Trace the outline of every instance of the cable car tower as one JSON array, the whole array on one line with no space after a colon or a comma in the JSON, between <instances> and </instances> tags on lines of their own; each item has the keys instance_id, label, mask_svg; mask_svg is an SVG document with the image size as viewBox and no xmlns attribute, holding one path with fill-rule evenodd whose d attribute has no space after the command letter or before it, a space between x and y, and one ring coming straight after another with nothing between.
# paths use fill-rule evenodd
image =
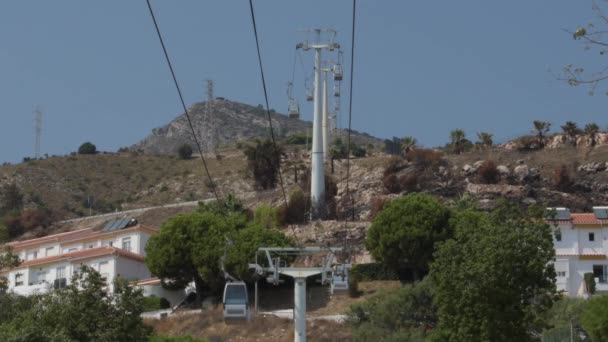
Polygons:
<instances>
[{"instance_id":1,"label":"cable car tower","mask_svg":"<svg viewBox=\"0 0 608 342\"><path fill-rule=\"evenodd\" d=\"M311 201L313 204L311 210L311 219L321 219L325 211L324 194L325 190L324 177L324 146L322 124L323 118L321 77L321 58L322 50L327 50L331 52L340 48L340 45L334 41L337 31L329 29L316 29L307 31L315 34L315 41L306 40L296 45L296 49L301 49L305 51L315 50L314 75L314 83L313 100L314 104L313 127L313 141L311 163ZM322 34L325 35L325 41L322 41ZM307 93L307 100L309 99Z\"/></svg>"}]
</instances>

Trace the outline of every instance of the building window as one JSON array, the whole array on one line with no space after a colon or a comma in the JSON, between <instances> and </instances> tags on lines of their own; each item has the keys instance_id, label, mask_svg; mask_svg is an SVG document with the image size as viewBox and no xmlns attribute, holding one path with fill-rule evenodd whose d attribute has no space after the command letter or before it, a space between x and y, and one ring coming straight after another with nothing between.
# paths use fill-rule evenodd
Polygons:
<instances>
[{"instance_id":1,"label":"building window","mask_svg":"<svg viewBox=\"0 0 608 342\"><path fill-rule=\"evenodd\" d=\"M557 271L557 277L566 277L566 272L564 271Z\"/></svg>"},{"instance_id":2,"label":"building window","mask_svg":"<svg viewBox=\"0 0 608 342\"><path fill-rule=\"evenodd\" d=\"M593 241L595 240L595 236L594 233L591 232L591 234L590 232L588 236L589 240L589 241Z\"/></svg>"},{"instance_id":3,"label":"building window","mask_svg":"<svg viewBox=\"0 0 608 342\"><path fill-rule=\"evenodd\" d=\"M74 252L77 251L77 248L70 248L68 251L68 253Z\"/></svg>"},{"instance_id":4,"label":"building window","mask_svg":"<svg viewBox=\"0 0 608 342\"><path fill-rule=\"evenodd\" d=\"M53 287L54 289L58 289L65 288L67 285L66 272L66 268L65 266L61 266L56 269L56 278L54 281Z\"/></svg>"},{"instance_id":5,"label":"building window","mask_svg":"<svg viewBox=\"0 0 608 342\"><path fill-rule=\"evenodd\" d=\"M608 274L607 269L608 265L593 265L593 270L594 278L598 278L600 283L606 283L607 281L607 276L606 278L607 272Z\"/></svg>"},{"instance_id":6,"label":"building window","mask_svg":"<svg viewBox=\"0 0 608 342\"><path fill-rule=\"evenodd\" d=\"M38 252L36 251L34 251L33 254L33 259L37 259Z\"/></svg>"},{"instance_id":7,"label":"building window","mask_svg":"<svg viewBox=\"0 0 608 342\"><path fill-rule=\"evenodd\" d=\"M41 270L38 271L37 274L38 283L42 283L46 282L46 276L47 272L41 269Z\"/></svg>"},{"instance_id":8,"label":"building window","mask_svg":"<svg viewBox=\"0 0 608 342\"><path fill-rule=\"evenodd\" d=\"M127 237L122 239L122 249L129 251L131 251L131 237Z\"/></svg>"},{"instance_id":9,"label":"building window","mask_svg":"<svg viewBox=\"0 0 608 342\"><path fill-rule=\"evenodd\" d=\"M22 286L23 284L23 274L21 273L16 273L15 276L15 286Z\"/></svg>"}]
</instances>

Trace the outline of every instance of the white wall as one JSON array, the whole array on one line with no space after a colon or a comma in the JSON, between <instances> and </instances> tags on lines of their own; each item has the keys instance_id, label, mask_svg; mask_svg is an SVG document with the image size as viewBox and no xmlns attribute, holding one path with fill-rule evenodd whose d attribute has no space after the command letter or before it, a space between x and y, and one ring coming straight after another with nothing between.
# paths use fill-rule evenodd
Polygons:
<instances>
[{"instance_id":1,"label":"white wall","mask_svg":"<svg viewBox=\"0 0 608 342\"><path fill-rule=\"evenodd\" d=\"M157 285L144 285L139 287L143 289L144 296L150 296L154 295L158 297L162 297L167 299L170 303L172 307L180 303L185 299L186 295L186 289L178 290L169 290L165 289L159 284Z\"/></svg>"},{"instance_id":2,"label":"white wall","mask_svg":"<svg viewBox=\"0 0 608 342\"><path fill-rule=\"evenodd\" d=\"M126 278L130 280L145 279L151 277L151 274L146 267L144 262L142 262L120 256L116 256L116 266L115 270L116 274Z\"/></svg>"}]
</instances>

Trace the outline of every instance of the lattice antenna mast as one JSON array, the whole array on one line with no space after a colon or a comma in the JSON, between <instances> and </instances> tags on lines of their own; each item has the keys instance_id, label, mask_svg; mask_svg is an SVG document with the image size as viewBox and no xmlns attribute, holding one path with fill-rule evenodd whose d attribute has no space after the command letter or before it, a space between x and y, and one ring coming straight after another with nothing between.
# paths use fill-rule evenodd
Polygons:
<instances>
[{"instance_id":1,"label":"lattice antenna mast","mask_svg":"<svg viewBox=\"0 0 608 342\"><path fill-rule=\"evenodd\" d=\"M35 118L35 158L38 159L40 158L40 146L41 142L42 120L42 112L39 107L36 107L35 112L34 110Z\"/></svg>"},{"instance_id":2,"label":"lattice antenna mast","mask_svg":"<svg viewBox=\"0 0 608 342\"><path fill-rule=\"evenodd\" d=\"M214 84L213 80L209 79L206 80L207 84L207 100L210 101L214 99Z\"/></svg>"}]
</instances>

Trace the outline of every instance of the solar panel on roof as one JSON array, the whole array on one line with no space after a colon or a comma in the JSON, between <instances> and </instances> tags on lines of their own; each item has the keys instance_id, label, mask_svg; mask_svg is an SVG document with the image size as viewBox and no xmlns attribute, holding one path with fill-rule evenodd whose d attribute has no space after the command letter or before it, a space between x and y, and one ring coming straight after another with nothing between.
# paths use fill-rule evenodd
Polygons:
<instances>
[{"instance_id":1,"label":"solar panel on roof","mask_svg":"<svg viewBox=\"0 0 608 342\"><path fill-rule=\"evenodd\" d=\"M593 210L596 218L599 219L608 219L608 207L593 207Z\"/></svg>"},{"instance_id":2,"label":"solar panel on roof","mask_svg":"<svg viewBox=\"0 0 608 342\"><path fill-rule=\"evenodd\" d=\"M114 222L116 220L111 220L107 222L103 228L102 231L106 231L109 230L109 229Z\"/></svg>"},{"instance_id":3,"label":"solar panel on roof","mask_svg":"<svg viewBox=\"0 0 608 342\"><path fill-rule=\"evenodd\" d=\"M122 229L126 227L130 220L130 218L126 217L128 218L123 218L118 224L116 229Z\"/></svg>"},{"instance_id":4,"label":"solar panel on roof","mask_svg":"<svg viewBox=\"0 0 608 342\"><path fill-rule=\"evenodd\" d=\"M571 218L570 212L569 209L565 208L547 208L548 212L546 217L547 219L560 220L570 220Z\"/></svg>"}]
</instances>

